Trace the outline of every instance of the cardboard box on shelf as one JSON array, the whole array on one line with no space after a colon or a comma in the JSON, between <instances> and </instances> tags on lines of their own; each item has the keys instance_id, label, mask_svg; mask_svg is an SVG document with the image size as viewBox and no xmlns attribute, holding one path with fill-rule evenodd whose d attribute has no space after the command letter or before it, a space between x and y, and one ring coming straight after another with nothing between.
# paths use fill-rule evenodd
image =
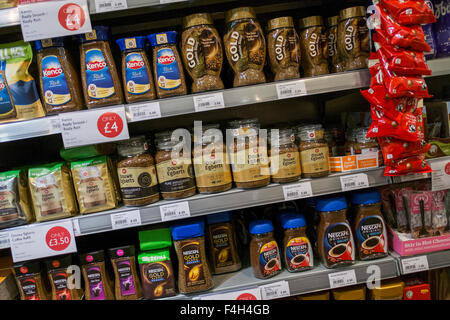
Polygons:
<instances>
[{"instance_id":1,"label":"cardboard box on shelf","mask_svg":"<svg viewBox=\"0 0 450 320\"><path fill-rule=\"evenodd\" d=\"M330 157L329 162L331 172L346 172L359 169L377 168L379 165L378 161L379 157L379 152L370 152L368 153L348 156Z\"/></svg>"},{"instance_id":2,"label":"cardboard box on shelf","mask_svg":"<svg viewBox=\"0 0 450 320\"><path fill-rule=\"evenodd\" d=\"M422 280L418 278L415 278L417 277L405 280L404 295L403 299L406 300L431 300L430 285Z\"/></svg>"},{"instance_id":3,"label":"cardboard box on shelf","mask_svg":"<svg viewBox=\"0 0 450 320\"><path fill-rule=\"evenodd\" d=\"M441 236L437 236L415 239L414 239L408 234L402 233L392 229L388 227L389 233L388 235L390 244L390 248L402 256L406 256L426 253L430 252L439 251L450 249L450 234L446 234Z\"/></svg>"}]
</instances>

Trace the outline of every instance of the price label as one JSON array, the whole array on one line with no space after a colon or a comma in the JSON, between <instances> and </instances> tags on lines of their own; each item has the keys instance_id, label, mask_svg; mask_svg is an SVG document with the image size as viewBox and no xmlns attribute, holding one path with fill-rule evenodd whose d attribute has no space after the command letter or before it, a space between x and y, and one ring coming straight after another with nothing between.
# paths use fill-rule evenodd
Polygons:
<instances>
[{"instance_id":1,"label":"price label","mask_svg":"<svg viewBox=\"0 0 450 320\"><path fill-rule=\"evenodd\" d=\"M194 105L195 109L196 112L200 112L223 108L225 107L223 95L222 91L217 93L208 94L197 96L193 96Z\"/></svg>"},{"instance_id":2,"label":"price label","mask_svg":"<svg viewBox=\"0 0 450 320\"><path fill-rule=\"evenodd\" d=\"M363 173L359 173L359 174L348 175L340 177L341 187L342 191L347 191L352 190L369 187L368 177L367 175Z\"/></svg>"},{"instance_id":3,"label":"price label","mask_svg":"<svg viewBox=\"0 0 450 320\"><path fill-rule=\"evenodd\" d=\"M160 207L161 220L163 221L167 221L181 219L185 218L190 217L190 213L189 204L186 200L185 202L181 202L172 204L162 205Z\"/></svg>"},{"instance_id":4,"label":"price label","mask_svg":"<svg viewBox=\"0 0 450 320\"><path fill-rule=\"evenodd\" d=\"M49 122L50 120L50 133L56 134L57 133L61 133L61 123L59 117L55 116L57 117L50 117Z\"/></svg>"},{"instance_id":5,"label":"price label","mask_svg":"<svg viewBox=\"0 0 450 320\"><path fill-rule=\"evenodd\" d=\"M345 271L333 273L328 274L330 286L331 289L336 288L348 286L357 284L355 270L347 270L349 271Z\"/></svg>"},{"instance_id":6,"label":"price label","mask_svg":"<svg viewBox=\"0 0 450 320\"><path fill-rule=\"evenodd\" d=\"M74 232L74 234L77 238L77 236L81 236L81 231L79 223L79 219L72 219L73 228Z\"/></svg>"},{"instance_id":7,"label":"price label","mask_svg":"<svg viewBox=\"0 0 450 320\"><path fill-rule=\"evenodd\" d=\"M428 173L410 173L412 174L408 174L401 176L395 177L398 182L405 182L417 180L428 178Z\"/></svg>"},{"instance_id":8,"label":"price label","mask_svg":"<svg viewBox=\"0 0 450 320\"><path fill-rule=\"evenodd\" d=\"M24 41L31 41L65 36L69 36L84 33L91 32L92 30L87 0L63 0L59 1L48 1L19 5L19 17Z\"/></svg>"},{"instance_id":9,"label":"price label","mask_svg":"<svg viewBox=\"0 0 450 320\"><path fill-rule=\"evenodd\" d=\"M403 274L406 274L419 272L429 270L429 268L427 256L423 255L425 256L421 256L403 259L401 261L403 272Z\"/></svg>"},{"instance_id":10,"label":"price label","mask_svg":"<svg viewBox=\"0 0 450 320\"><path fill-rule=\"evenodd\" d=\"M106 12L110 11L123 10L128 8L127 5L127 1L125 0L95 0L95 3L96 13Z\"/></svg>"},{"instance_id":11,"label":"price label","mask_svg":"<svg viewBox=\"0 0 450 320\"><path fill-rule=\"evenodd\" d=\"M437 160L439 161L430 161L430 165L433 171L431 174L432 190L432 191L436 191L445 190L450 188L450 162L443 160L445 161L441 161Z\"/></svg>"},{"instance_id":12,"label":"price label","mask_svg":"<svg viewBox=\"0 0 450 320\"><path fill-rule=\"evenodd\" d=\"M112 228L115 229L129 228L131 227L140 226L141 224L141 220L140 211L138 210L132 210L134 211L120 212L122 213L111 214L111 218Z\"/></svg>"},{"instance_id":13,"label":"price label","mask_svg":"<svg viewBox=\"0 0 450 320\"><path fill-rule=\"evenodd\" d=\"M160 106L159 102L150 102L146 103L131 104L126 106L127 110L127 117L130 122L147 120L152 119L161 118L161 113Z\"/></svg>"},{"instance_id":14,"label":"price label","mask_svg":"<svg viewBox=\"0 0 450 320\"><path fill-rule=\"evenodd\" d=\"M192 298L195 300L262 300L260 288L255 288L253 289L249 289L238 291L223 293L217 294L203 295L198 297Z\"/></svg>"},{"instance_id":15,"label":"price label","mask_svg":"<svg viewBox=\"0 0 450 320\"><path fill-rule=\"evenodd\" d=\"M60 114L61 130L63 140L65 148L86 145L129 139L129 135L124 105L116 107L96 109L83 112L73 112Z\"/></svg>"},{"instance_id":16,"label":"price label","mask_svg":"<svg viewBox=\"0 0 450 320\"><path fill-rule=\"evenodd\" d=\"M75 237L73 229L72 220L66 220L51 224L25 226L17 230L11 231L9 232L12 257L14 262L30 260L76 252L77 250L75 241Z\"/></svg>"},{"instance_id":17,"label":"price label","mask_svg":"<svg viewBox=\"0 0 450 320\"><path fill-rule=\"evenodd\" d=\"M298 183L290 185L283 186L283 192L285 201L293 200L303 198L309 197L313 196L311 184L311 182L301 182L303 183Z\"/></svg>"},{"instance_id":18,"label":"price label","mask_svg":"<svg viewBox=\"0 0 450 320\"><path fill-rule=\"evenodd\" d=\"M7 232L0 232L0 249L2 249L9 248L10 246L9 233Z\"/></svg>"},{"instance_id":19,"label":"price label","mask_svg":"<svg viewBox=\"0 0 450 320\"><path fill-rule=\"evenodd\" d=\"M289 283L286 281L280 281L278 282L258 287L261 289L261 295L263 300L268 300L281 298L290 296L290 292Z\"/></svg>"},{"instance_id":20,"label":"price label","mask_svg":"<svg viewBox=\"0 0 450 320\"><path fill-rule=\"evenodd\" d=\"M282 99L296 97L300 96L307 95L306 86L305 81L301 80L296 80L298 81L294 81L285 83L277 83L276 86L277 93L278 99Z\"/></svg>"}]
</instances>

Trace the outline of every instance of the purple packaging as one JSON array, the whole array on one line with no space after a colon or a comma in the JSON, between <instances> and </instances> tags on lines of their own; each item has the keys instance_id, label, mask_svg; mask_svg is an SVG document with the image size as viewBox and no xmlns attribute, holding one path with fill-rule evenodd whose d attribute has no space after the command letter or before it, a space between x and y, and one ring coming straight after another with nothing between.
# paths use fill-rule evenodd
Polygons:
<instances>
[{"instance_id":1,"label":"purple packaging","mask_svg":"<svg viewBox=\"0 0 450 320\"><path fill-rule=\"evenodd\" d=\"M434 0L434 12L437 19L436 23L433 24L433 29L436 41L437 57L443 57L450 56L450 0Z\"/></svg>"}]
</instances>

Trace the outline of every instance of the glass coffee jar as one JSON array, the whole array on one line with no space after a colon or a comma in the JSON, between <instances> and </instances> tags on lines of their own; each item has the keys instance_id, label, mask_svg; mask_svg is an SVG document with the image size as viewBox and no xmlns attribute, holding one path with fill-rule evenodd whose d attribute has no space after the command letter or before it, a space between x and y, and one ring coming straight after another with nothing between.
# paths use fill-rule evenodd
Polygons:
<instances>
[{"instance_id":1,"label":"glass coffee jar","mask_svg":"<svg viewBox=\"0 0 450 320\"><path fill-rule=\"evenodd\" d=\"M117 170L119 179L119 183L125 205L134 206L138 206L147 205L160 200L158 182L154 159L148 151L148 145L145 136L137 136L121 142L117 146L118 153L122 158L117 164Z\"/></svg>"},{"instance_id":2,"label":"glass coffee jar","mask_svg":"<svg viewBox=\"0 0 450 320\"><path fill-rule=\"evenodd\" d=\"M269 142L270 147L269 154L271 165L271 181L278 183L284 183L296 181L300 179L301 175L300 155L299 150L295 142L295 136L292 129L280 129L278 139L276 139L271 135Z\"/></svg>"},{"instance_id":3,"label":"glass coffee jar","mask_svg":"<svg viewBox=\"0 0 450 320\"><path fill-rule=\"evenodd\" d=\"M329 174L329 148L324 139L324 131L321 124L314 125L307 125L299 128L298 135L300 141L299 145L300 153L302 176L305 178L314 178L326 176Z\"/></svg>"},{"instance_id":4,"label":"glass coffee jar","mask_svg":"<svg viewBox=\"0 0 450 320\"><path fill-rule=\"evenodd\" d=\"M354 145L355 154L361 154L374 153L372 152L378 153L378 164L380 167L383 163L383 158L378 142L376 138L367 138L368 128L357 128L354 133L356 142Z\"/></svg>"},{"instance_id":5,"label":"glass coffee jar","mask_svg":"<svg viewBox=\"0 0 450 320\"><path fill-rule=\"evenodd\" d=\"M232 130L233 136L233 141L227 147L229 151L230 160L232 165L233 179L237 188L253 188L265 186L270 183L270 173L269 162L267 154L267 144L266 140L259 136L259 129L260 127L258 119L248 119L246 120L238 120L230 122L227 127Z\"/></svg>"},{"instance_id":6,"label":"glass coffee jar","mask_svg":"<svg viewBox=\"0 0 450 320\"><path fill-rule=\"evenodd\" d=\"M337 44L338 36L337 29L339 21L339 16L334 16L327 18L327 37L328 53L329 69L330 73L342 72L343 68L338 51Z\"/></svg>"},{"instance_id":7,"label":"glass coffee jar","mask_svg":"<svg viewBox=\"0 0 450 320\"><path fill-rule=\"evenodd\" d=\"M303 76L308 77L329 74L328 63L328 54L326 34L326 30L324 26L323 19L321 16L311 16L301 19L299 24L300 30L299 37L300 35L301 59L301 67Z\"/></svg>"},{"instance_id":8,"label":"glass coffee jar","mask_svg":"<svg viewBox=\"0 0 450 320\"><path fill-rule=\"evenodd\" d=\"M220 125L218 124L209 125L203 126L203 132L200 143L194 135L194 145L193 152L195 176L198 193L210 193L228 191L232 186L232 174L228 159L227 152L222 133L220 131ZM209 129L215 129L214 131Z\"/></svg>"}]
</instances>

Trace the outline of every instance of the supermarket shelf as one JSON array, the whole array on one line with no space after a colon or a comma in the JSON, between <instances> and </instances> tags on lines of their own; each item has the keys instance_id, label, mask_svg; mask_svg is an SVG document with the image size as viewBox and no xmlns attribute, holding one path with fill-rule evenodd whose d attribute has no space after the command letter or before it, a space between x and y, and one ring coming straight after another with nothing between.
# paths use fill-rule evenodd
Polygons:
<instances>
[{"instance_id":1,"label":"supermarket shelf","mask_svg":"<svg viewBox=\"0 0 450 320\"><path fill-rule=\"evenodd\" d=\"M406 274L406 273L403 267L402 261L416 257L426 256L428 263L429 270L450 267L450 249L445 251L439 251L428 253L411 256L401 256L395 252L390 252L391 256L395 258L398 263L400 274Z\"/></svg>"},{"instance_id":2,"label":"supermarket shelf","mask_svg":"<svg viewBox=\"0 0 450 320\"><path fill-rule=\"evenodd\" d=\"M355 269L357 284L364 284L373 272L373 269L368 269L369 267L376 266L380 267L380 275L382 280L397 277L398 275L398 269L396 260L389 256L381 259L369 261L358 261L355 265L336 269L328 269L321 264L315 263L317 267L308 271L297 273L291 273L285 270L280 274L272 278L264 280L256 278L253 274L251 267L246 268L236 272L213 277L214 284L214 288L204 293L182 295L182 294L165 299L196 299L207 298L208 295L217 294L254 288L259 286L266 285L280 281L288 281L291 296L330 289L329 274Z\"/></svg>"},{"instance_id":3,"label":"supermarket shelf","mask_svg":"<svg viewBox=\"0 0 450 320\"><path fill-rule=\"evenodd\" d=\"M446 75L450 75L450 57L445 57L447 58L440 58L427 61L428 67L432 70L432 74L430 77Z\"/></svg>"},{"instance_id":4,"label":"supermarket shelf","mask_svg":"<svg viewBox=\"0 0 450 320\"><path fill-rule=\"evenodd\" d=\"M0 12L0 27L7 27L19 25L19 12L17 6L13 8L1 9Z\"/></svg>"},{"instance_id":5,"label":"supermarket shelf","mask_svg":"<svg viewBox=\"0 0 450 320\"><path fill-rule=\"evenodd\" d=\"M7 123L0 125L0 142L6 142L19 140L24 139L32 138L60 133L60 129L57 121L58 117L56 116L48 116L50 117L45 117L22 121Z\"/></svg>"}]
</instances>

